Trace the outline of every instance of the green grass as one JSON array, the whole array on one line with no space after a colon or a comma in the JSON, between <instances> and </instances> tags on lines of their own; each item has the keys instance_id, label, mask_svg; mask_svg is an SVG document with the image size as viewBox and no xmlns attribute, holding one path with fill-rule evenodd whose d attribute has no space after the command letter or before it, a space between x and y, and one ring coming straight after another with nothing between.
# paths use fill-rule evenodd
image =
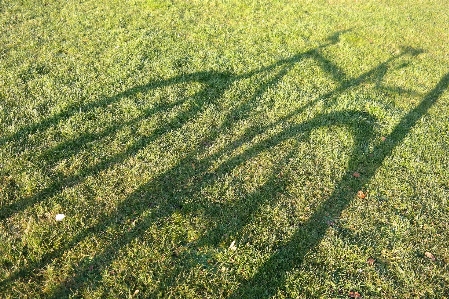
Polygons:
<instances>
[{"instance_id":1,"label":"green grass","mask_svg":"<svg viewBox=\"0 0 449 299\"><path fill-rule=\"evenodd\" d=\"M21 1L0 1L0 298L348 298L350 292L358 292L364 298L449 298L449 290L449 9L445 1L360 0L298 1L158 1L154 0L116 1ZM58 212L67 215L60 223L54 219ZM356 196L360 189L367 195L364 199Z\"/></svg>"}]
</instances>

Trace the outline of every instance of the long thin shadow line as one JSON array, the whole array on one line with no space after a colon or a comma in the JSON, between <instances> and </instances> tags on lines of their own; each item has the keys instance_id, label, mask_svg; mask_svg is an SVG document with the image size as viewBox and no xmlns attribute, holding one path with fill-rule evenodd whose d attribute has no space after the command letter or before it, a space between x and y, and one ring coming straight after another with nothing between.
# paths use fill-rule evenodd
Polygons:
<instances>
[{"instance_id":1,"label":"long thin shadow line","mask_svg":"<svg viewBox=\"0 0 449 299\"><path fill-rule=\"evenodd\" d=\"M348 192L345 186L351 179L351 175L347 173L336 187L334 192L325 202L321 204L313 215L294 234L288 244L278 250L260 267L258 271L249 281L242 284L228 298L269 298L276 294L279 289L285 285L286 273L302 265L302 263L307 253L315 249L320 243L324 237L328 226L324 220L328 217L336 218L340 216L342 211L348 206L354 194ZM377 146L373 149L372 154L377 154L378 158L371 161L372 165L358 184L357 189L362 189L374 175L385 159L392 154L393 150L400 144L422 116L425 115L443 93L449 87L449 72L440 81L424 98L418 106L413 109L397 124L392 132L387 139L389 142ZM352 157L347 167L354 170L358 165L358 157Z\"/></svg>"},{"instance_id":2,"label":"long thin shadow line","mask_svg":"<svg viewBox=\"0 0 449 299\"><path fill-rule=\"evenodd\" d=\"M157 113L162 110L168 110L180 105L183 101L177 101L172 103L166 103L144 110L141 116L134 118L136 119L129 120L119 124L115 123L107 127L100 132L90 133L84 133L72 139L59 144L52 148L43 152L38 155L38 160L45 160L47 165L55 164L59 161L74 156L83 150L88 150L92 146L91 142L95 141L97 142L109 136L116 134L125 127L133 125Z\"/></svg>"},{"instance_id":3,"label":"long thin shadow line","mask_svg":"<svg viewBox=\"0 0 449 299\"><path fill-rule=\"evenodd\" d=\"M327 42L307 51L299 53L288 58L282 59L268 66L235 76L236 80L239 80L251 77L259 73L270 71L280 66L285 65L290 65L300 61L308 57L312 57L316 56L319 51L320 50L338 43L340 39L340 36L352 30L351 28L346 30L338 31L333 34L326 39ZM334 72L335 71L340 72L341 70L336 66L332 64L330 67L326 67L325 71L330 71ZM336 75L335 74L330 75Z\"/></svg>"}]
</instances>

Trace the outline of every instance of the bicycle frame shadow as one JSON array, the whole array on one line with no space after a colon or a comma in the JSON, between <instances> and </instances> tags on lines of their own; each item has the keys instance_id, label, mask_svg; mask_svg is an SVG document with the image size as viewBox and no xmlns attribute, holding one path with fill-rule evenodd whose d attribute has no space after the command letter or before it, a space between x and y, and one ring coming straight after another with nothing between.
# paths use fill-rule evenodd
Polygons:
<instances>
[{"instance_id":1,"label":"bicycle frame shadow","mask_svg":"<svg viewBox=\"0 0 449 299\"><path fill-rule=\"evenodd\" d=\"M285 273L303 263L304 256L318 245L324 236L327 226L324 219L328 217L338 217L354 196L353 191L363 189L383 162L402 141L421 116L425 114L449 85L449 73L440 80L434 89L425 96L420 104L406 115L388 137L389 142L375 147L372 152L374 158L362 161L358 153L366 144L373 141L373 126L376 121L374 117L364 112L352 110L319 115L303 123L289 127L268 140L256 144L238 156L228 160L213 174L208 172L209 165L220 155L238 148L242 142L253 139L257 134L250 131L238 140L225 147L217 153L199 161L195 157L204 150L197 149L189 153L174 166L137 189L119 205L115 214L103 217L93 226L81 232L63 247L55 251L46 253L40 260L26 267L0 284L0 289L16 279L33 276L33 271L44 267L93 234L107 227L114 226L115 216L125 219L132 217L127 206L141 207L140 213L144 212L149 200L154 198L154 194L163 196L164 201L159 200L153 217L147 217L135 224L135 228L114 241L95 256L91 264L99 265L92 273L87 266L83 268L73 277L67 279L51 294L51 298L60 298L82 287L87 283L84 279L89 272L90 283L97 287L101 280L101 273L117 256L120 249L139 237L156 221L184 208L182 201L173 191L182 186L194 176L202 185L212 184L216 179L216 175L227 173L241 163L254 157L262 151L291 138L305 140L314 129L331 126L344 126L352 133L355 144L348 163L348 170L355 169L363 162L369 165L363 178L355 184L347 173L336 186L333 194L321 204L313 214L295 233L287 245L279 249L265 262L252 279L243 283L231 294L230 298L246 297L269 298L285 283ZM347 78L339 68L319 53L319 49L336 43L341 33L337 33L325 44L317 48L281 61L267 67L240 75L234 75L226 73L204 72L185 75L135 88L96 104L101 106L121 99L124 95L131 96L136 93L179 83L202 82L206 87L192 97L199 104L184 112L181 123L169 122L150 135L138 139L127 150L105 160L91 168L84 169L82 173L74 177L64 178L35 195L18 201L0 210L0 218L4 219L23 209L58 193L70 183L78 184L85 179L86 175L95 175L102 171L122 162L162 136L170 130L178 129L186 122L202 112L207 104L218 100L234 82L253 76L261 72L270 72L281 66L280 71L268 82L260 85L253 96L233 109L226 118L223 127L212 132L205 138L204 142L213 142L225 128L234 122L247 116L251 108L251 101L265 93L270 86L275 86L279 81L295 64L303 59L312 58L322 64L322 68L334 78L340 78L340 86L333 91L320 96L288 115L285 119L300 113L318 101L338 96L345 90L382 76L394 57L382 63L370 71L354 79ZM61 152L60 148L81 143L75 151L81 150L86 140L93 140L110 135L122 127L118 125L106 129L98 135L84 136L81 142L74 140L46 153L46 157L53 157L54 163L67 156L54 156L51 152ZM275 201L276 197L272 190L283 189L284 182L275 179L274 174L259 190L263 197ZM237 232L245 223L246 215L251 215L264 202L254 202L250 208L245 204L237 205L242 220L233 228ZM222 235L213 228L207 234L198 240L197 244L206 243L215 244L208 235ZM47 121L39 125L33 125L21 132L32 132L35 128L42 129L52 125L52 121ZM170 105L162 105L154 110L145 111L142 119L157 111L164 111L170 109ZM167 185L167 178L177 177L176 185ZM266 131L276 124L262 128L258 131ZM200 186L193 187L189 194L196 192ZM417 55L414 51L405 52L400 55L408 54ZM192 161L200 166L193 170ZM250 195L244 203L252 202ZM90 104L86 108L92 109L96 105ZM71 113L67 112L60 117L67 117ZM170 282L165 286L161 286L162 290L169 286ZM348 183L353 190L347 190ZM67 288L68 281L72 287ZM140 122L141 118L134 120Z\"/></svg>"}]
</instances>

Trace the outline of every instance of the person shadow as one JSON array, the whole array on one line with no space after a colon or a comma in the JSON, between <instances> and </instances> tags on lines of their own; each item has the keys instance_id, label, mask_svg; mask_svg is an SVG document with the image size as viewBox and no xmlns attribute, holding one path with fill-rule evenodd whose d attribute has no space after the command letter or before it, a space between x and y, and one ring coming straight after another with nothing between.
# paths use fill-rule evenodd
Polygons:
<instances>
[{"instance_id":1,"label":"person shadow","mask_svg":"<svg viewBox=\"0 0 449 299\"><path fill-rule=\"evenodd\" d=\"M150 135L139 137L125 150L84 169L78 174L60 178L50 185L34 195L16 200L0 210L0 219L5 219L24 209L42 201L47 200L67 187L79 185L89 176L95 176L104 170L120 164L169 132L178 129L202 113L211 104L216 103L233 84L261 73L274 73L267 82L261 82L251 97L239 103L227 112L220 127L214 128L198 143L194 150L188 152L174 165L139 187L120 203L113 215L103 215L90 227L79 232L61 247L45 253L40 259L23 267L0 284L0 291L16 280L36 278L36 273L58 259L94 234L117 226L117 219L122 222L135 218L136 213L140 216L131 229L119 233L119 237L109 242L92 258L72 276L64 278L57 288L52 290L48 297L60 299L88 286L94 290L100 287L105 270L118 256L120 250L141 237L151 226L177 212L187 215L200 211L208 215L214 225L206 230L189 248L195 248L206 245L215 246L223 242L229 242L229 236L238 234L264 204L278 201L288 185L288 179L279 175L294 151L287 154L272 167L264 183L253 192L241 195L235 203L190 202L206 187L217 183L219 178L229 174L239 166L287 140L294 139L300 142L308 139L313 131L320 128L343 127L351 134L354 144L347 163L347 171L335 186L333 193L316 207L311 216L297 228L288 242L276 249L249 280L241 282L238 288L229 294L228 298L270 298L285 285L286 274L302 264L305 256L319 245L328 228L327 218L337 218L355 196L355 192L363 189L383 162L402 141L416 123L429 109L447 88L449 83L449 73L442 77L439 83L423 97L422 101L399 122L387 138L388 142L375 145L368 155L364 154L368 145L374 144L376 118L368 113L357 110L344 110L321 113L308 120L298 124L292 124L268 138L255 142L211 171L218 158L242 148L242 145L301 113L321 101L325 101L329 105L343 92L366 83L375 83L378 88L384 88L381 83L392 62L402 57L414 57L422 51L410 47L357 77L349 78L338 66L323 55L320 50L337 43L342 32L337 32L328 38L326 42L316 48L279 61L266 67L240 75L217 72L202 72L186 74L136 87L96 103L86 105L83 110L103 107L135 94L182 83L201 83L203 88L189 99L185 98L173 103L162 103L145 111L140 117L123 124L113 124L98 133L82 135L50 149L41 155L50 166L81 151L92 141L107 137L121 130L123 126L138 123L155 113L167 111L188 100L194 103L171 120L158 127ZM240 137L211 154L206 154L208 145L212 144L230 127L249 116L254 102L270 88L275 88L282 78L299 62L306 59L312 59L339 84L334 90L319 96L283 117L267 125L254 124ZM178 277L199 261L197 252L193 249L174 254L173 262L184 260L183 267L176 267L162 278L157 289L148 295L162 294L179 281ZM18 142L18 136L27 136L38 130L46 130L62 118L68 118L78 110L71 107L58 116L21 129L15 134L0 140ZM351 178L350 170L365 168L364 176L357 180Z\"/></svg>"}]
</instances>

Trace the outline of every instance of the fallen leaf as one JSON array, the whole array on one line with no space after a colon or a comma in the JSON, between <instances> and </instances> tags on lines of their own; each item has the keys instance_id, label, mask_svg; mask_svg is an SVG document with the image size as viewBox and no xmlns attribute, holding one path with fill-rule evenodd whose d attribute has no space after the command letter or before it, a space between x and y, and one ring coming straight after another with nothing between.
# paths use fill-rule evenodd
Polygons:
<instances>
[{"instance_id":1,"label":"fallen leaf","mask_svg":"<svg viewBox=\"0 0 449 299\"><path fill-rule=\"evenodd\" d=\"M351 291L350 293L349 291L349 298L362 298L362 296L360 295L361 294L355 291Z\"/></svg>"},{"instance_id":2,"label":"fallen leaf","mask_svg":"<svg viewBox=\"0 0 449 299\"><path fill-rule=\"evenodd\" d=\"M428 252L425 252L425 256L433 261L435 261L435 257L432 253Z\"/></svg>"},{"instance_id":3,"label":"fallen leaf","mask_svg":"<svg viewBox=\"0 0 449 299\"><path fill-rule=\"evenodd\" d=\"M353 175L353 177L358 178L360 177L360 173L358 172L354 172Z\"/></svg>"},{"instance_id":4,"label":"fallen leaf","mask_svg":"<svg viewBox=\"0 0 449 299\"><path fill-rule=\"evenodd\" d=\"M369 266L373 266L375 262L375 259L371 257L367 259L367 263Z\"/></svg>"},{"instance_id":5,"label":"fallen leaf","mask_svg":"<svg viewBox=\"0 0 449 299\"><path fill-rule=\"evenodd\" d=\"M235 246L235 241L232 241L232 242L229 247L229 249L234 251L238 248Z\"/></svg>"},{"instance_id":6,"label":"fallen leaf","mask_svg":"<svg viewBox=\"0 0 449 299\"><path fill-rule=\"evenodd\" d=\"M55 220L58 221L62 221L65 217L65 215L63 214L58 214L55 216Z\"/></svg>"},{"instance_id":7,"label":"fallen leaf","mask_svg":"<svg viewBox=\"0 0 449 299\"><path fill-rule=\"evenodd\" d=\"M382 136L381 139L381 140L383 143L386 139L386 137Z\"/></svg>"},{"instance_id":8,"label":"fallen leaf","mask_svg":"<svg viewBox=\"0 0 449 299\"><path fill-rule=\"evenodd\" d=\"M362 191L361 190L357 192L357 197L361 199L362 199L366 198L366 194Z\"/></svg>"}]
</instances>

